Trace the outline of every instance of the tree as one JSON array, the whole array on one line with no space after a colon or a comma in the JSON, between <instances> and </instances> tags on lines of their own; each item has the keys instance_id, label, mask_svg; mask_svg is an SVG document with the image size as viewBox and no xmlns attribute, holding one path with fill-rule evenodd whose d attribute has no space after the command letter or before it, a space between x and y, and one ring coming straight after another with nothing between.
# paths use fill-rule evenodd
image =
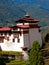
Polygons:
<instances>
[{"instance_id":1,"label":"tree","mask_svg":"<svg viewBox=\"0 0 49 65\"><path fill-rule=\"evenodd\" d=\"M32 47L30 51L29 62L30 60L30 65L43 65L44 64L43 59L43 57L40 46L38 42L39 41L34 41Z\"/></svg>"},{"instance_id":2,"label":"tree","mask_svg":"<svg viewBox=\"0 0 49 65\"><path fill-rule=\"evenodd\" d=\"M7 56L1 55L0 56L0 65L6 65L7 62L11 62L10 61Z\"/></svg>"},{"instance_id":3,"label":"tree","mask_svg":"<svg viewBox=\"0 0 49 65\"><path fill-rule=\"evenodd\" d=\"M49 34L48 32L45 38L45 41L48 42L49 42Z\"/></svg>"}]
</instances>

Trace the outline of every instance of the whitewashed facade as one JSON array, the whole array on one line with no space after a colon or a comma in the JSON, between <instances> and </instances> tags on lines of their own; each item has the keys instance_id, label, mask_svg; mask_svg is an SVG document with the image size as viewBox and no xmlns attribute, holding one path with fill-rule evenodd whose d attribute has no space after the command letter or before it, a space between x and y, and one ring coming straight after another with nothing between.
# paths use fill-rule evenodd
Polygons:
<instances>
[{"instance_id":1,"label":"whitewashed facade","mask_svg":"<svg viewBox=\"0 0 49 65\"><path fill-rule=\"evenodd\" d=\"M4 28L0 28L0 42L0 46L3 51L16 51L23 52L25 50L23 49L28 49L28 51L31 47L34 40L38 40L39 44L42 45L42 43L41 34L39 30L40 30L40 26L36 23L39 21L32 19L31 20L29 16L26 16L26 17L22 19L17 21L18 22L20 22L15 25L9 28L8 26L7 30L4 26ZM4 40L1 41L2 38Z\"/></svg>"}]
</instances>

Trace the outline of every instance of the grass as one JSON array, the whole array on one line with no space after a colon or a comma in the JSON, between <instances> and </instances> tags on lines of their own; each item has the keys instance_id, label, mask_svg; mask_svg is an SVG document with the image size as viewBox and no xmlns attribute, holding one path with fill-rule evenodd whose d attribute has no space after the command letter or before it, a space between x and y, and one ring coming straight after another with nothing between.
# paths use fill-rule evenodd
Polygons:
<instances>
[{"instance_id":1,"label":"grass","mask_svg":"<svg viewBox=\"0 0 49 65\"><path fill-rule=\"evenodd\" d=\"M10 51L0 51L0 55L21 55L22 53L22 52Z\"/></svg>"}]
</instances>

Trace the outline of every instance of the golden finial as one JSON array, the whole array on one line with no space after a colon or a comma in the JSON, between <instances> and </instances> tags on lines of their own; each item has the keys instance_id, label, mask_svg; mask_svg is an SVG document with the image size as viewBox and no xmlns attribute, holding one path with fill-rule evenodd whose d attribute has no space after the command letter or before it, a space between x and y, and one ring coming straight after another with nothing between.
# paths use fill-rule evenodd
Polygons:
<instances>
[{"instance_id":1,"label":"golden finial","mask_svg":"<svg viewBox=\"0 0 49 65\"><path fill-rule=\"evenodd\" d=\"M28 11L25 16L26 17L30 17L30 14L29 16Z\"/></svg>"}]
</instances>

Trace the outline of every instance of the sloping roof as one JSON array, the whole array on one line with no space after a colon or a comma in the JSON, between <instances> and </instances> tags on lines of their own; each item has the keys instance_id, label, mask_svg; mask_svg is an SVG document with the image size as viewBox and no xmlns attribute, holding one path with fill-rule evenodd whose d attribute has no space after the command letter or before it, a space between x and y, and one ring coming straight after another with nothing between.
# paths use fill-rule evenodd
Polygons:
<instances>
[{"instance_id":1,"label":"sloping roof","mask_svg":"<svg viewBox=\"0 0 49 65\"><path fill-rule=\"evenodd\" d=\"M26 29L29 28L38 28L42 27L37 24L33 24L31 25L15 25L19 27L18 28Z\"/></svg>"},{"instance_id":2,"label":"sloping roof","mask_svg":"<svg viewBox=\"0 0 49 65\"><path fill-rule=\"evenodd\" d=\"M30 18L31 17L24 17L24 18L17 20L16 23L19 22L25 22L28 23L26 22L31 23L35 23L39 22L39 20Z\"/></svg>"},{"instance_id":3,"label":"sloping roof","mask_svg":"<svg viewBox=\"0 0 49 65\"><path fill-rule=\"evenodd\" d=\"M34 23L39 22L38 20L30 18L29 16L28 18L26 17L21 20L23 20Z\"/></svg>"},{"instance_id":4,"label":"sloping roof","mask_svg":"<svg viewBox=\"0 0 49 65\"><path fill-rule=\"evenodd\" d=\"M0 28L0 31L10 31L12 29L8 27L2 27L4 28Z\"/></svg>"},{"instance_id":5,"label":"sloping roof","mask_svg":"<svg viewBox=\"0 0 49 65\"><path fill-rule=\"evenodd\" d=\"M27 49L27 47L25 46L20 47L23 49Z\"/></svg>"},{"instance_id":6,"label":"sloping roof","mask_svg":"<svg viewBox=\"0 0 49 65\"><path fill-rule=\"evenodd\" d=\"M20 28L26 28L24 29L31 27L28 25L16 25Z\"/></svg>"}]
</instances>

